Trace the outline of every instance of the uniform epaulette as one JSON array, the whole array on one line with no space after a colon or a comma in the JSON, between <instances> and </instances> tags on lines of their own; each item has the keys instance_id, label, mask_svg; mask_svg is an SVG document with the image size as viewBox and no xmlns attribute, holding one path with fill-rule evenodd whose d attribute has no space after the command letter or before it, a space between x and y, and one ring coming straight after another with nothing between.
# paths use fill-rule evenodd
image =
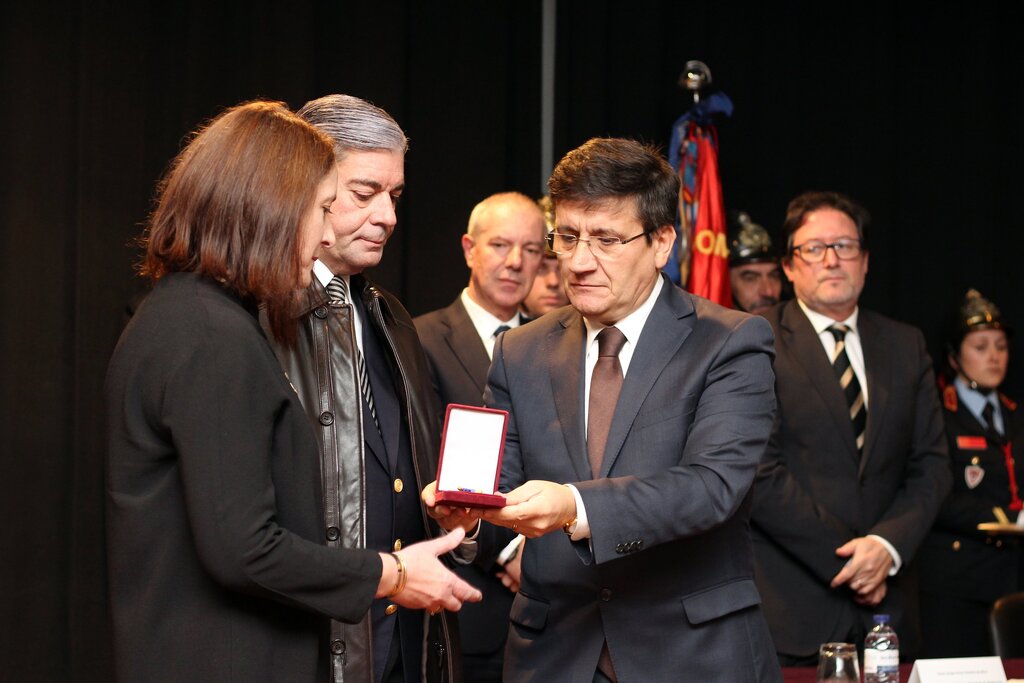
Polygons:
<instances>
[{"instance_id":1,"label":"uniform epaulette","mask_svg":"<svg viewBox=\"0 0 1024 683\"><path fill-rule=\"evenodd\" d=\"M943 391L943 400L945 409L951 412L957 412L958 408L958 398L955 386L952 384L948 384Z\"/></svg>"}]
</instances>

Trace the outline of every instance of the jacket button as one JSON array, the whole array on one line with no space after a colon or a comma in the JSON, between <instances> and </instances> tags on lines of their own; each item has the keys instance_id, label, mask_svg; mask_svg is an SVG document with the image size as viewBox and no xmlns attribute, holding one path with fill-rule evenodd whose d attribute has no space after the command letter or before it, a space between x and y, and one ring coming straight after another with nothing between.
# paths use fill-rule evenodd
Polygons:
<instances>
[{"instance_id":1,"label":"jacket button","mask_svg":"<svg viewBox=\"0 0 1024 683\"><path fill-rule=\"evenodd\" d=\"M615 547L616 553L621 554L625 552L625 548L624 544L620 543L618 543Z\"/></svg>"},{"instance_id":2,"label":"jacket button","mask_svg":"<svg viewBox=\"0 0 1024 683\"><path fill-rule=\"evenodd\" d=\"M389 604L385 610L385 614L389 616L394 615L397 611L399 607L395 604Z\"/></svg>"},{"instance_id":3,"label":"jacket button","mask_svg":"<svg viewBox=\"0 0 1024 683\"><path fill-rule=\"evenodd\" d=\"M313 313L317 318L321 319L325 319L328 315L328 311L325 306L321 306L314 309Z\"/></svg>"},{"instance_id":4,"label":"jacket button","mask_svg":"<svg viewBox=\"0 0 1024 683\"><path fill-rule=\"evenodd\" d=\"M995 544L997 548L1001 548L1003 546L1003 542L1001 539L997 539L995 542Z\"/></svg>"},{"instance_id":5,"label":"jacket button","mask_svg":"<svg viewBox=\"0 0 1024 683\"><path fill-rule=\"evenodd\" d=\"M396 539L393 545L393 548L396 552L401 550L402 548L402 543L401 539Z\"/></svg>"},{"instance_id":6,"label":"jacket button","mask_svg":"<svg viewBox=\"0 0 1024 683\"><path fill-rule=\"evenodd\" d=\"M395 493L400 493L403 491L404 485L400 478L396 478L393 485Z\"/></svg>"},{"instance_id":7,"label":"jacket button","mask_svg":"<svg viewBox=\"0 0 1024 683\"><path fill-rule=\"evenodd\" d=\"M952 549L955 551L959 551L961 546L961 542L959 540L955 540L952 545Z\"/></svg>"},{"instance_id":8,"label":"jacket button","mask_svg":"<svg viewBox=\"0 0 1024 683\"><path fill-rule=\"evenodd\" d=\"M338 527L334 526L329 526L327 529L326 536L328 541L337 541L340 537L340 531Z\"/></svg>"},{"instance_id":9,"label":"jacket button","mask_svg":"<svg viewBox=\"0 0 1024 683\"><path fill-rule=\"evenodd\" d=\"M319 421L322 425L327 426L331 426L334 422L334 417L332 413L328 411L324 411L319 417Z\"/></svg>"},{"instance_id":10,"label":"jacket button","mask_svg":"<svg viewBox=\"0 0 1024 683\"><path fill-rule=\"evenodd\" d=\"M336 655L340 655L344 654L346 650L346 646L343 640L338 639L332 641L330 645L331 650L332 654Z\"/></svg>"},{"instance_id":11,"label":"jacket button","mask_svg":"<svg viewBox=\"0 0 1024 683\"><path fill-rule=\"evenodd\" d=\"M643 547L643 540L641 539L636 541L636 549L640 551Z\"/></svg>"},{"instance_id":12,"label":"jacket button","mask_svg":"<svg viewBox=\"0 0 1024 683\"><path fill-rule=\"evenodd\" d=\"M600 599L605 602L610 601L612 594L611 589L603 588L600 592Z\"/></svg>"}]
</instances>

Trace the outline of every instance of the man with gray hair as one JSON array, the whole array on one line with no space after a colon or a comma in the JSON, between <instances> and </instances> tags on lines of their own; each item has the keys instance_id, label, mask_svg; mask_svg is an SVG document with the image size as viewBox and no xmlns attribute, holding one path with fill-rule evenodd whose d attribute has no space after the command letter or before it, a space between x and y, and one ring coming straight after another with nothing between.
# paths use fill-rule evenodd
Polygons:
<instances>
[{"instance_id":1,"label":"man with gray hair","mask_svg":"<svg viewBox=\"0 0 1024 683\"><path fill-rule=\"evenodd\" d=\"M279 359L315 426L320 455L321 490L316 492L324 518L325 543L340 549L361 548L381 551L382 570L368 577L353 570L350 594L364 616L355 624L332 621L324 661L330 663L331 681L386 682L450 681L458 678L455 623L448 610L457 611L465 600L480 600L480 593L446 568L437 558L462 542L462 530L443 536L419 503L418 492L435 477L439 427L426 360L407 311L394 296L369 282L361 273L379 262L396 224L395 206L404 188L404 158L408 140L389 114L359 98L333 94L308 103L297 113L334 139L338 179L337 198L329 209L336 245L318 254L311 286L300 295L296 310L296 343L275 345Z\"/></svg>"}]
</instances>

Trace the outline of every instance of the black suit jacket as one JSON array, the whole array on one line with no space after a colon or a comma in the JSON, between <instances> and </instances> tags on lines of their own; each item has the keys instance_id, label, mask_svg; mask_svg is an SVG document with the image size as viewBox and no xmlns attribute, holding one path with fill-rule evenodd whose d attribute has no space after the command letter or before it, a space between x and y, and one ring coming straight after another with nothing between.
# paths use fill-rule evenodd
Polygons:
<instances>
[{"instance_id":1,"label":"black suit jacket","mask_svg":"<svg viewBox=\"0 0 1024 683\"><path fill-rule=\"evenodd\" d=\"M933 528L922 546L921 586L937 601L946 595L989 603L1004 595L1024 589L1020 582L1021 545L1016 538L997 539L977 530L978 523L998 521L992 508L1001 508L1010 521L1016 521L1017 512L1008 508L1011 500L1009 472L1003 447L1008 443L1013 459L1014 474L1018 487L1024 486L1024 413L1015 402L1001 395L1000 400L1005 439L998 441L988 436L985 429L969 410L960 403L955 387L951 384L945 388L943 402L954 489L943 503Z\"/></svg>"},{"instance_id":2,"label":"black suit jacket","mask_svg":"<svg viewBox=\"0 0 1024 683\"><path fill-rule=\"evenodd\" d=\"M448 403L482 406L490 360L479 335L461 301L458 297L450 306L415 318L414 323L427 356L431 376L439 404L439 414L443 416ZM507 530L484 524L481 529L480 552L473 564L456 568L455 572L482 591L484 596L480 603L465 603L458 614L460 635L464 653L474 655L498 653L504 648L508 629L508 616L514 596L494 574L502 568L495 563L496 555L515 535Z\"/></svg>"},{"instance_id":3,"label":"black suit jacket","mask_svg":"<svg viewBox=\"0 0 1024 683\"><path fill-rule=\"evenodd\" d=\"M327 618L355 622L370 608L382 568L376 551L325 547L323 537L319 461L315 438L304 411L258 324L255 307L234 297L216 283L193 274L179 273L164 276L127 326L110 361L106 385L109 437L107 464L107 538L116 671L120 681L302 681L327 680Z\"/></svg>"},{"instance_id":4,"label":"black suit jacket","mask_svg":"<svg viewBox=\"0 0 1024 683\"><path fill-rule=\"evenodd\" d=\"M873 612L891 613L904 652L914 653L919 628L907 602L916 595L912 560L950 486L946 446L931 362L918 329L861 309L858 324L867 375L868 406L867 429L863 455L858 454L845 400L830 362L808 318L795 300L774 307L766 316L775 331L775 370L778 411L770 440L754 487L753 530L758 584L777 651L792 656L811 656L822 642L844 639L857 624L869 629ZM905 568L888 583L888 595L877 608L859 607L848 588L830 589L829 583L847 561L834 551L850 539L874 533L888 540L900 555Z\"/></svg>"}]
</instances>

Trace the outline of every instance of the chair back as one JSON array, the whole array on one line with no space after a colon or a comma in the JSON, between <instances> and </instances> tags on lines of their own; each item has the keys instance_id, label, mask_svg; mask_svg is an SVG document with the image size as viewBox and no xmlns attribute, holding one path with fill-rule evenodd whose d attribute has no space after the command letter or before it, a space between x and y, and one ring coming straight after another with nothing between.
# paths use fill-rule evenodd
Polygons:
<instances>
[{"instance_id":1,"label":"chair back","mask_svg":"<svg viewBox=\"0 0 1024 683\"><path fill-rule=\"evenodd\" d=\"M1002 658L1024 658L1024 592L1018 592L1001 597L994 604L990 613L990 632L994 646L995 654Z\"/></svg>"}]
</instances>

